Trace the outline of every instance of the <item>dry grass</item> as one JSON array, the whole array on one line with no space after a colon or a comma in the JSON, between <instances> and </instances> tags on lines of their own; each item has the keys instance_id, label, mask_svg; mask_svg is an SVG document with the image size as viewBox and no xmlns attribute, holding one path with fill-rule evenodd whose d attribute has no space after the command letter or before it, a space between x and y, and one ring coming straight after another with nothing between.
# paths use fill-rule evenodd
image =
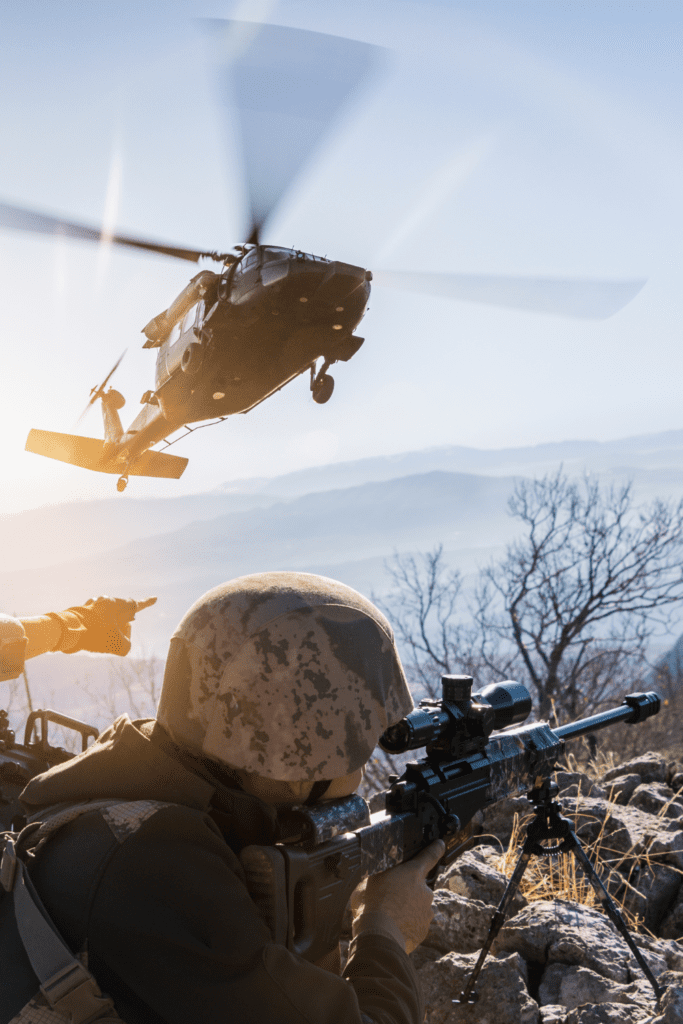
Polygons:
<instances>
[{"instance_id":1,"label":"dry grass","mask_svg":"<svg viewBox=\"0 0 683 1024\"><path fill-rule=\"evenodd\" d=\"M574 810L565 815L573 820L580 839L582 829L590 820L599 826L597 836L590 841L582 842L584 849L631 930L650 933L644 925L642 916L628 907L629 896L642 898L632 881L636 868L642 872L662 862L664 854L651 854L652 837L644 849L637 845L624 852L610 847L607 825L617 801L609 797L604 821L582 809L580 793ZM519 888L528 901L558 898L574 902L587 907L599 909L600 901L575 856L571 852L550 857L531 857ZM512 834L507 848L501 855L497 864L500 871L508 877L512 876L526 832L525 826L532 819L531 813L521 819L515 814ZM659 812L657 817L664 817L669 804L680 794L675 794Z\"/></svg>"}]
</instances>

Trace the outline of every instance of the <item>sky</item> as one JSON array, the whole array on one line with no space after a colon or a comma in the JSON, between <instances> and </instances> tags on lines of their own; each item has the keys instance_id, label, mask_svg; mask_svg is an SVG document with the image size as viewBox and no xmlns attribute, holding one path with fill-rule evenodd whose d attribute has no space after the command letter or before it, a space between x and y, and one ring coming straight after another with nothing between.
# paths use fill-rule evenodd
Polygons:
<instances>
[{"instance_id":1,"label":"sky","mask_svg":"<svg viewBox=\"0 0 683 1024\"><path fill-rule=\"evenodd\" d=\"M648 280L638 297L606 321L566 319L375 288L360 332L367 342L351 362L335 367L336 391L328 405L316 406L302 377L251 412L177 442L172 451L191 460L180 482L134 479L121 499L206 491L234 479L271 476L315 465L450 444L497 448L579 438L607 439L682 428L681 263L683 229L682 8L674 2L585 2L498 0L407 2L403 0L147 0L0 0L0 200L93 224L106 223L143 237L224 251L244 237L244 191L234 119L207 41L206 18L261 20L360 39L386 48L382 67L354 100L269 224L266 240L374 269ZM76 428L90 391L127 349L113 383L126 397L124 425L137 415L139 398L153 383L154 352L142 350L142 327L172 301L196 270L179 260L7 232L0 233L0 298L3 364L1 513L61 501L112 496L115 478L52 462L22 450L31 427L103 436L97 408Z\"/></svg>"}]
</instances>

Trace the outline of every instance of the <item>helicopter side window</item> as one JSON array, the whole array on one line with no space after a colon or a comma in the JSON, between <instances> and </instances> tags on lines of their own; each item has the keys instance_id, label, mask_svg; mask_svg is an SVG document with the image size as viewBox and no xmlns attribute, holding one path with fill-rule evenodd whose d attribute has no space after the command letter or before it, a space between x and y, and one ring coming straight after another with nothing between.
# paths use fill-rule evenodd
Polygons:
<instances>
[{"instance_id":1,"label":"helicopter side window","mask_svg":"<svg viewBox=\"0 0 683 1024\"><path fill-rule=\"evenodd\" d=\"M176 323L171 330L171 331L166 340L168 345L172 345L179 339L181 331L181 327L180 323Z\"/></svg>"},{"instance_id":2,"label":"helicopter side window","mask_svg":"<svg viewBox=\"0 0 683 1024\"><path fill-rule=\"evenodd\" d=\"M181 333L184 333L192 328L195 322L197 306L195 303L185 315L182 321Z\"/></svg>"}]
</instances>

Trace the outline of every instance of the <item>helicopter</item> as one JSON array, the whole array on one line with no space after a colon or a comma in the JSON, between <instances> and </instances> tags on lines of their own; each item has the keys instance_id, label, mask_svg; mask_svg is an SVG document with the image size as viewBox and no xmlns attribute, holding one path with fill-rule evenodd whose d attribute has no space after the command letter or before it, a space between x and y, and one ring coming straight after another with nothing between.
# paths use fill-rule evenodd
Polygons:
<instances>
[{"instance_id":1,"label":"helicopter","mask_svg":"<svg viewBox=\"0 0 683 1024\"><path fill-rule=\"evenodd\" d=\"M196 263L207 258L221 265L217 271L202 269L164 311L153 317L143 329L143 348L157 350L154 386L142 393L142 409L125 430L119 416L126 399L108 384L121 359L100 384L92 388L86 409L100 400L105 439L32 429L25 450L95 471L118 475L117 490L124 491L130 475L179 479L189 460L152 448L183 427L248 412L300 375L308 373L311 398L321 406L329 400L335 388L330 366L350 360L365 342L356 332L367 308L374 274L368 269L289 248L262 243L267 224L301 170L346 105L382 62L383 50L368 43L285 26L235 21L212 21L208 24L227 72L238 123L250 211L246 241L223 253L200 251L110 232L12 205L0 203L0 227L98 243L102 241ZM373 283L461 299L572 316L603 318L619 310L638 293L645 281L565 281L479 275L376 272Z\"/></svg>"}]
</instances>

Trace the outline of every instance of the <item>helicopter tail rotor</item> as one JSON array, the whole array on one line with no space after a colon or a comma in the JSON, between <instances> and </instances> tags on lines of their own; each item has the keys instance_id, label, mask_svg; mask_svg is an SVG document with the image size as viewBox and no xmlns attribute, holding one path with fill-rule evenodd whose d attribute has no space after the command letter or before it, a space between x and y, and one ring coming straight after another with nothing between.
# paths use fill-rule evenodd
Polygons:
<instances>
[{"instance_id":1,"label":"helicopter tail rotor","mask_svg":"<svg viewBox=\"0 0 683 1024\"><path fill-rule=\"evenodd\" d=\"M105 388L109 381L120 364L127 350L125 350L118 359L101 384L91 388L89 400L77 421L77 425L81 422L93 404L99 399L104 397L105 393Z\"/></svg>"}]
</instances>

